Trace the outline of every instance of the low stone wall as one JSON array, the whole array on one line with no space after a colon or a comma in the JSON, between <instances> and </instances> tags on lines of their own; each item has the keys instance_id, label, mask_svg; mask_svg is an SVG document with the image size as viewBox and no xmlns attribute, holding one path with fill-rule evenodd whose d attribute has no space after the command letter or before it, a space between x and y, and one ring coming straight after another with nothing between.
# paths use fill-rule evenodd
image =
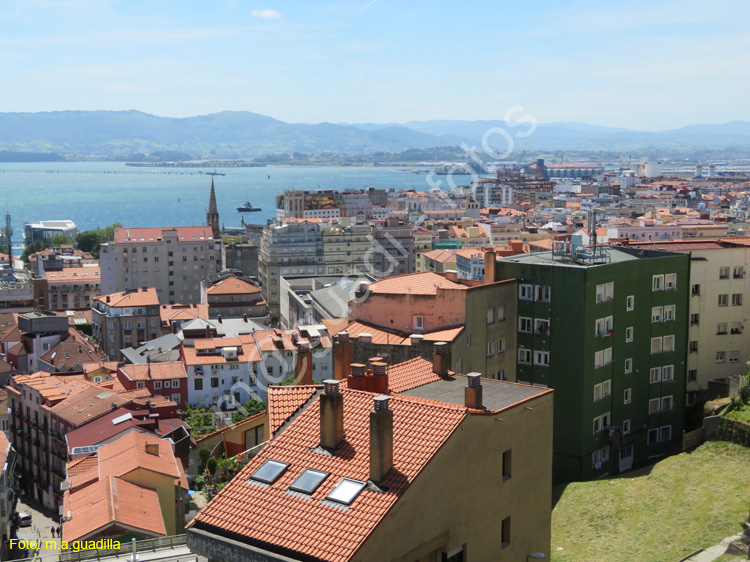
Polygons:
<instances>
[{"instance_id":1,"label":"low stone wall","mask_svg":"<svg viewBox=\"0 0 750 562\"><path fill-rule=\"evenodd\" d=\"M724 417L719 423L715 438L716 440L729 441L743 446L750 447L750 425L741 421Z\"/></svg>"}]
</instances>

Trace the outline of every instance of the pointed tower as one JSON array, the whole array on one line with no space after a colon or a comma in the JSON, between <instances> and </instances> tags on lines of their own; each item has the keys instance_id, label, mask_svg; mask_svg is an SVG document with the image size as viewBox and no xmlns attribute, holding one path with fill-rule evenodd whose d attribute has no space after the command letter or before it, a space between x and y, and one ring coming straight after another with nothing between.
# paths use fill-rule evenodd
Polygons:
<instances>
[{"instance_id":1,"label":"pointed tower","mask_svg":"<svg viewBox=\"0 0 750 562\"><path fill-rule=\"evenodd\" d=\"M213 177L212 176L209 206L206 217L206 225L212 228L214 240L220 240L221 232L219 225L219 215L217 207Z\"/></svg>"}]
</instances>

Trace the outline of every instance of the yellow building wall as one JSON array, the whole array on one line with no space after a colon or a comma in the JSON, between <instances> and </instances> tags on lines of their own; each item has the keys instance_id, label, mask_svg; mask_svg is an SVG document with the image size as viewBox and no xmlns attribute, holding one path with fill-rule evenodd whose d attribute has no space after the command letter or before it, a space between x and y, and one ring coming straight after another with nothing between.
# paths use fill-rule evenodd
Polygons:
<instances>
[{"instance_id":1,"label":"yellow building wall","mask_svg":"<svg viewBox=\"0 0 750 562\"><path fill-rule=\"evenodd\" d=\"M359 562L409 562L435 560L435 555L465 545L464 560L468 562L516 562L526 560L526 555L542 551L550 560L553 398L551 393L493 416L470 415L454 433L378 526L351 560ZM511 543L504 547L501 543L501 525L505 517L511 517ZM502 454L508 450L512 452L511 477L502 481Z\"/></svg>"},{"instance_id":2,"label":"yellow building wall","mask_svg":"<svg viewBox=\"0 0 750 562\"><path fill-rule=\"evenodd\" d=\"M184 499L177 508L175 500L178 493L174 478L145 469L139 468L120 477L127 481L157 491L159 502L166 530L167 535L184 534ZM182 498L184 491L180 489L179 492Z\"/></svg>"}]
</instances>

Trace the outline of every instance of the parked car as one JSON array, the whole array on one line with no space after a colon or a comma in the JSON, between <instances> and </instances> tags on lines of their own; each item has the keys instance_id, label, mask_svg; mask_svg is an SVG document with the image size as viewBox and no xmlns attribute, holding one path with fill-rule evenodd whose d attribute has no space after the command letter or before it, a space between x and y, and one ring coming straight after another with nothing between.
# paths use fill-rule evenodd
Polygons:
<instances>
[{"instance_id":1,"label":"parked car","mask_svg":"<svg viewBox=\"0 0 750 562\"><path fill-rule=\"evenodd\" d=\"M24 527L31 526L32 522L32 515L28 512L18 512L18 527Z\"/></svg>"}]
</instances>

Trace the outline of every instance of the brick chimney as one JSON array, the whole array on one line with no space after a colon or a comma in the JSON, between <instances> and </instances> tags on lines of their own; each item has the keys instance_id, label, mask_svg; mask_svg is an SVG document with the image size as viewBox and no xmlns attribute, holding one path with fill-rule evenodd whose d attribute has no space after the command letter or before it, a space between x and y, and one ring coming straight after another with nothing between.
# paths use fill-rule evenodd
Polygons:
<instances>
[{"instance_id":1,"label":"brick chimney","mask_svg":"<svg viewBox=\"0 0 750 562\"><path fill-rule=\"evenodd\" d=\"M331 379L324 380L324 391L320 398L320 435L321 447L331 450L335 450L344 438L343 426L344 407L343 400L343 396L340 392L339 385L339 381Z\"/></svg>"},{"instance_id":2,"label":"brick chimney","mask_svg":"<svg viewBox=\"0 0 750 562\"><path fill-rule=\"evenodd\" d=\"M433 365L433 372L443 378L447 377L451 366L451 357L449 345L447 342L437 342L434 344L432 361Z\"/></svg>"},{"instance_id":3,"label":"brick chimney","mask_svg":"<svg viewBox=\"0 0 750 562\"><path fill-rule=\"evenodd\" d=\"M369 390L368 386L367 367L365 364L355 363L351 363L351 375L348 379L348 388L355 390Z\"/></svg>"},{"instance_id":4,"label":"brick chimney","mask_svg":"<svg viewBox=\"0 0 750 562\"><path fill-rule=\"evenodd\" d=\"M350 340L348 331L343 331L338 333L337 339L333 345L333 357L334 379L339 380L346 379L349 375L353 357L353 344Z\"/></svg>"},{"instance_id":5,"label":"brick chimney","mask_svg":"<svg viewBox=\"0 0 750 562\"><path fill-rule=\"evenodd\" d=\"M484 280L485 284L490 283L494 283L496 280L496 255L494 251L486 251L484 255Z\"/></svg>"},{"instance_id":6,"label":"brick chimney","mask_svg":"<svg viewBox=\"0 0 750 562\"><path fill-rule=\"evenodd\" d=\"M374 396L374 408L370 415L370 480L378 484L393 466L393 412L389 406L389 396Z\"/></svg>"},{"instance_id":7,"label":"brick chimney","mask_svg":"<svg viewBox=\"0 0 750 562\"><path fill-rule=\"evenodd\" d=\"M375 393L386 394L389 392L388 376L388 366L387 362L380 360L382 361L371 362L370 367L373 374L370 383L370 391Z\"/></svg>"},{"instance_id":8,"label":"brick chimney","mask_svg":"<svg viewBox=\"0 0 750 562\"><path fill-rule=\"evenodd\" d=\"M156 456L159 456L159 444L157 443L146 443L145 448L146 453L149 454Z\"/></svg>"},{"instance_id":9,"label":"brick chimney","mask_svg":"<svg viewBox=\"0 0 750 562\"><path fill-rule=\"evenodd\" d=\"M467 376L467 386L465 389L465 405L467 408L478 409L483 409L483 401L481 379L481 373L469 373Z\"/></svg>"},{"instance_id":10,"label":"brick chimney","mask_svg":"<svg viewBox=\"0 0 750 562\"><path fill-rule=\"evenodd\" d=\"M300 385L313 385L313 378L312 374L313 370L313 362L312 355L310 351L310 347L308 342L301 342L298 346L296 359L295 372L295 384Z\"/></svg>"}]
</instances>

